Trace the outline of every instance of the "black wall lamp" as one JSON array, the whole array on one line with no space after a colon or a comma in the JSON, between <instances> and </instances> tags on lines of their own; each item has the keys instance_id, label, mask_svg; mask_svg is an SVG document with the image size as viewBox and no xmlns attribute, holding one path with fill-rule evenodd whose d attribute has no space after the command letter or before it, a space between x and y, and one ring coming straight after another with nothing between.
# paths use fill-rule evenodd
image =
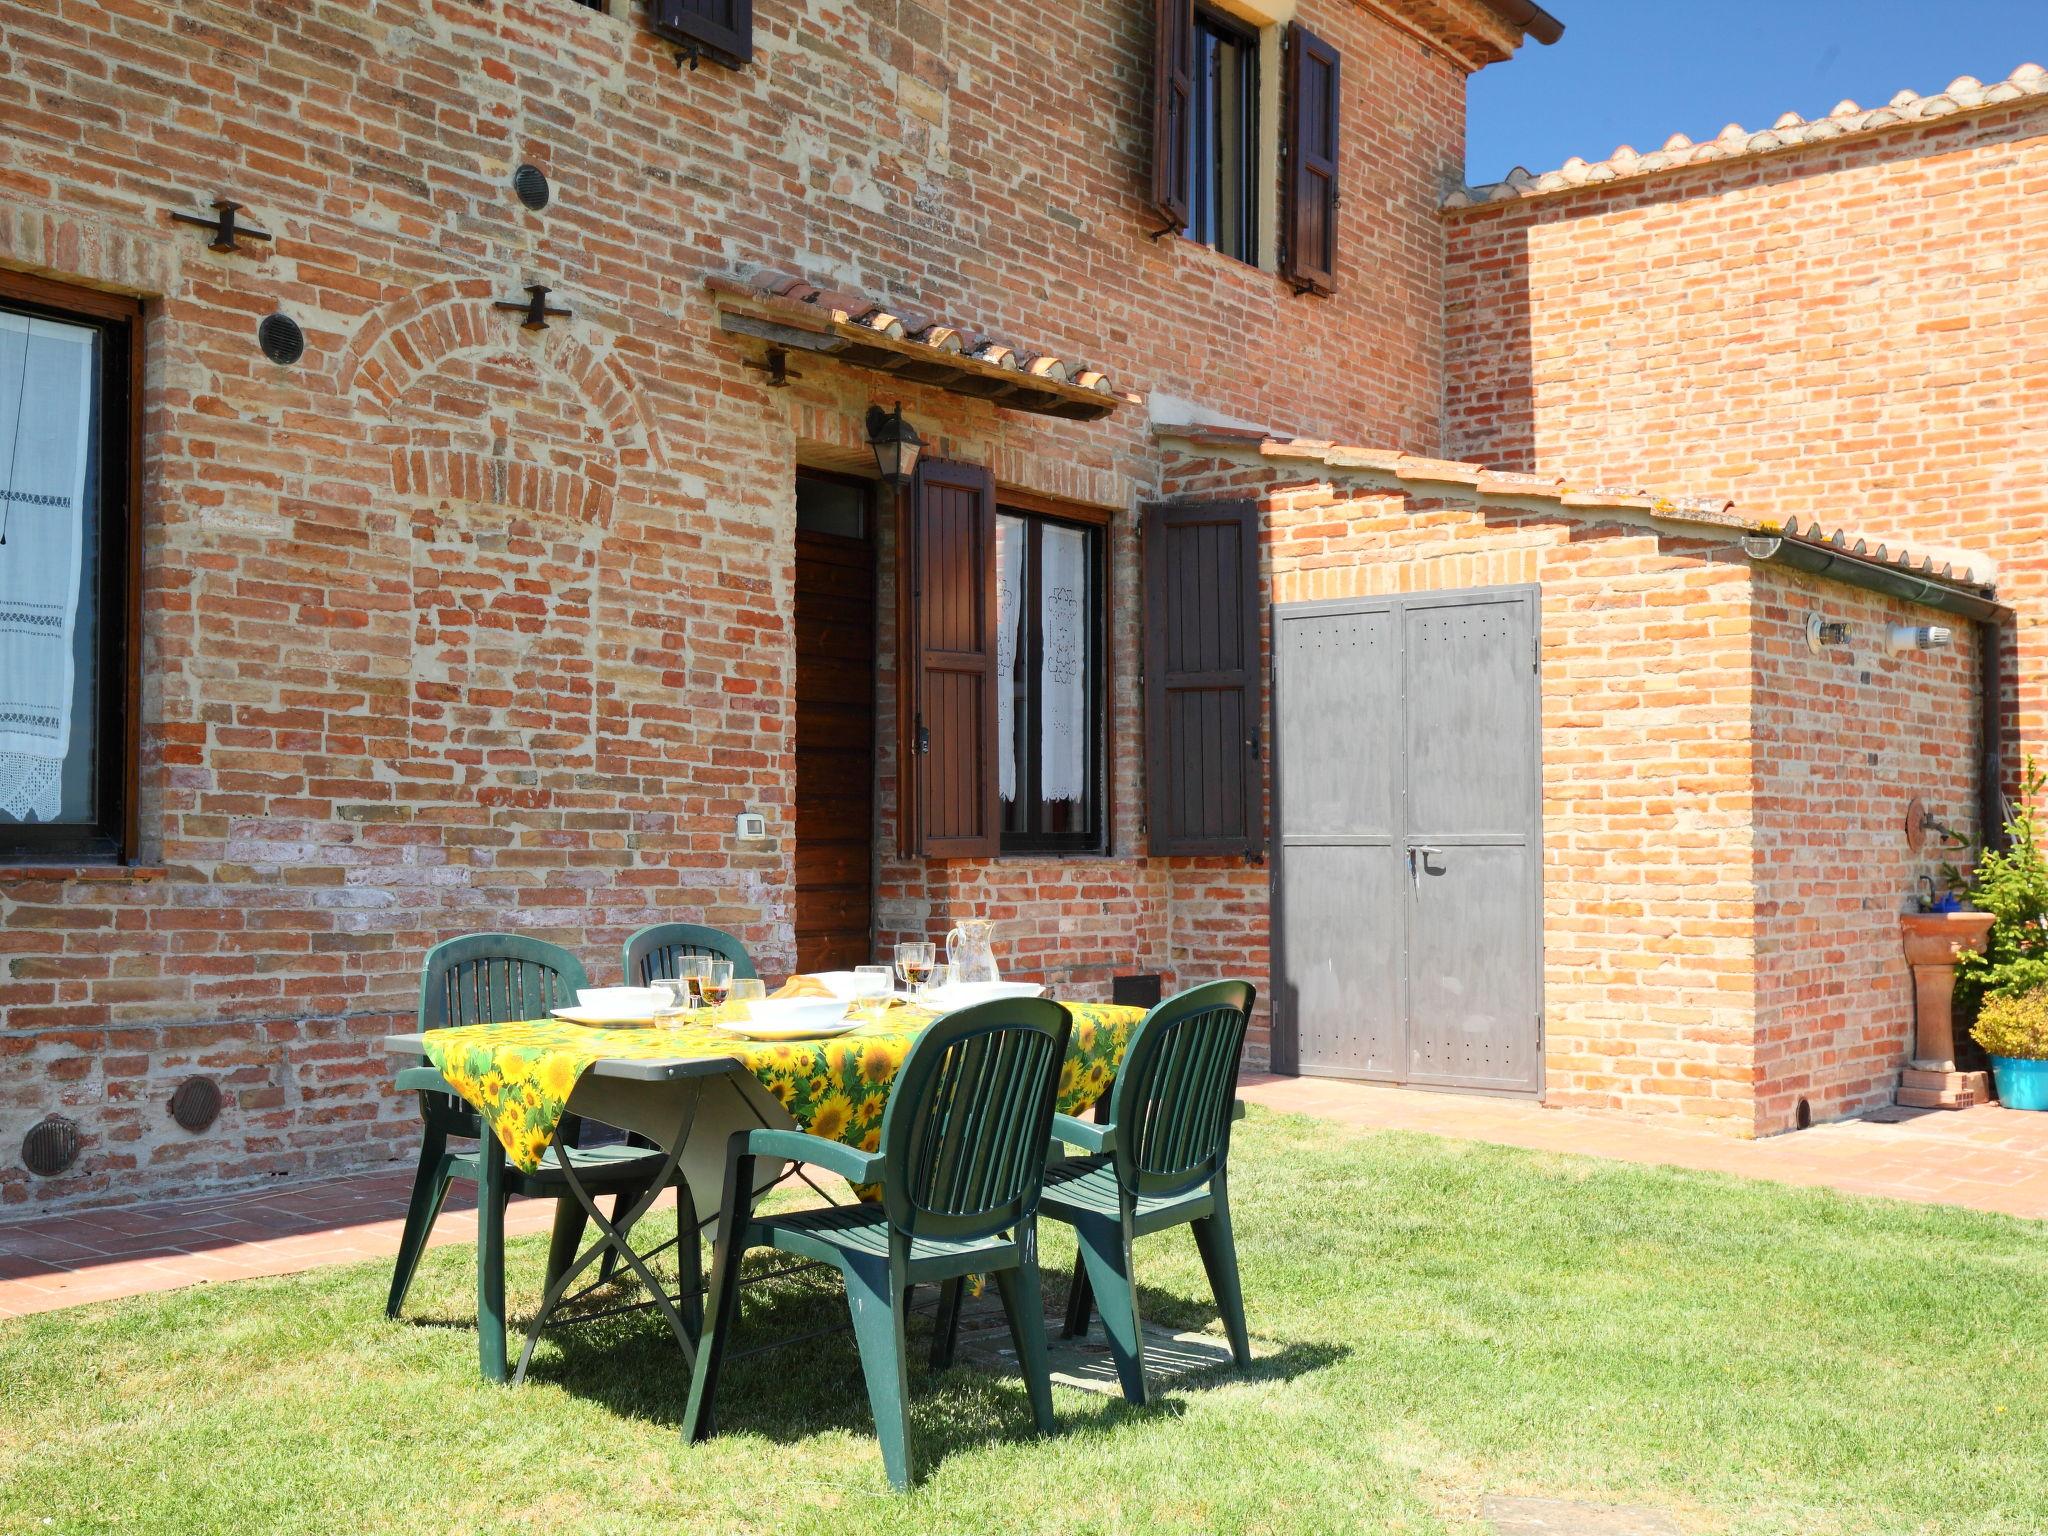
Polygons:
<instances>
[{"instance_id":1,"label":"black wall lamp","mask_svg":"<svg viewBox=\"0 0 2048 1536\"><path fill-rule=\"evenodd\" d=\"M867 440L875 455L881 478L891 486L901 488L911 483L924 442L914 427L904 419L899 401L892 411L885 411L878 405L871 405L866 418Z\"/></svg>"}]
</instances>

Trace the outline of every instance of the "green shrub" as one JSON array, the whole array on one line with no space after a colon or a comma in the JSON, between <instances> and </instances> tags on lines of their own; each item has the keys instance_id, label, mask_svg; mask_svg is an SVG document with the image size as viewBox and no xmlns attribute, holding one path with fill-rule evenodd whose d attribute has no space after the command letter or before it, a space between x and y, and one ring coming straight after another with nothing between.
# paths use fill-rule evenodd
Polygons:
<instances>
[{"instance_id":1,"label":"green shrub","mask_svg":"<svg viewBox=\"0 0 2048 1536\"><path fill-rule=\"evenodd\" d=\"M2015 997L2048 988L2048 863L2041 846L2041 830L2034 806L2048 780L2030 759L2023 774L2019 799L2005 826L2005 848L1983 850L1963 890L1971 906L1995 917L1985 951L1958 955L1955 999L1965 1012L1992 996ZM1951 871L1951 885L1964 884L1959 873Z\"/></svg>"},{"instance_id":2,"label":"green shrub","mask_svg":"<svg viewBox=\"0 0 2048 1536\"><path fill-rule=\"evenodd\" d=\"M1991 1056L2033 1060L2048 1059L2048 989L2039 989L2015 995L1992 994L1984 997L1971 1035Z\"/></svg>"}]
</instances>

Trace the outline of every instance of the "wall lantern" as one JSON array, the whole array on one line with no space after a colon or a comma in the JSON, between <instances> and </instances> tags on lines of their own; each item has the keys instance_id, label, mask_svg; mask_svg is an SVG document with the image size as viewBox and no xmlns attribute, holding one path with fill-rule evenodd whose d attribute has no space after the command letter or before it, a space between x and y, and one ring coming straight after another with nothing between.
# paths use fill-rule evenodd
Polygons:
<instances>
[{"instance_id":1,"label":"wall lantern","mask_svg":"<svg viewBox=\"0 0 2048 1536\"><path fill-rule=\"evenodd\" d=\"M890 412L877 405L870 406L866 420L867 440L874 452L881 477L889 485L901 488L911 482L924 442L915 428L904 419L900 403Z\"/></svg>"}]
</instances>

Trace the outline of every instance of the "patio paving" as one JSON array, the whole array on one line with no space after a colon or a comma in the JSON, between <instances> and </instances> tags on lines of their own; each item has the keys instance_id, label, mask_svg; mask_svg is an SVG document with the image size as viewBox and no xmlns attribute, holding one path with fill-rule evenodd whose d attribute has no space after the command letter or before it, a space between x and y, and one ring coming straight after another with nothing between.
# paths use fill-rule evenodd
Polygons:
<instances>
[{"instance_id":1,"label":"patio paving","mask_svg":"<svg viewBox=\"0 0 2048 1536\"><path fill-rule=\"evenodd\" d=\"M1770 1138L1745 1140L1677 1123L1545 1108L1524 1100L1433 1093L1328 1079L1247 1074L1241 1097L1277 1110L1307 1114L1370 1130L1401 1130L1638 1163L1668 1165L1858 1194L1956 1206L2039 1219L2048 1217L2048 1114L2008 1110L1994 1104L1961 1111L1891 1109Z\"/></svg>"},{"instance_id":2,"label":"patio paving","mask_svg":"<svg viewBox=\"0 0 2048 1536\"><path fill-rule=\"evenodd\" d=\"M216 1281L292 1273L323 1265L389 1258L396 1253L412 1179L411 1166L183 1200L66 1213L0 1225L0 1318ZM429 1246L475 1241L474 1189L458 1182L451 1190ZM514 1200L507 1214L508 1236L545 1232L552 1222L552 1201Z\"/></svg>"},{"instance_id":3,"label":"patio paving","mask_svg":"<svg viewBox=\"0 0 2048 1536\"><path fill-rule=\"evenodd\" d=\"M1894 1110L1761 1141L1743 1141L1684 1126L1542 1108L1528 1102L1410 1091L1334 1080L1248 1074L1242 1096L1277 1110L1305 1113L1367 1130L1397 1130L1692 1169L2048 1219L2048 1116L1985 1106L1959 1112ZM290 1273L326 1264L389 1258L395 1253L412 1176L411 1166L178 1201L65 1213L0 1224L0 1318L209 1282ZM434 1246L474 1241L474 1206L458 1183L433 1237ZM507 1219L511 1236L547 1231L553 1209L548 1202L515 1201Z\"/></svg>"}]
</instances>

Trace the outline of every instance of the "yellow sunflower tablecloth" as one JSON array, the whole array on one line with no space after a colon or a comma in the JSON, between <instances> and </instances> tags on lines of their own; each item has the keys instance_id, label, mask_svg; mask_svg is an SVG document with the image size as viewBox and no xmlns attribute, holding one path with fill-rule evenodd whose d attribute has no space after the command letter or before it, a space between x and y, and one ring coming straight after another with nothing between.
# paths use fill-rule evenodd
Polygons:
<instances>
[{"instance_id":1,"label":"yellow sunflower tablecloth","mask_svg":"<svg viewBox=\"0 0 2048 1536\"><path fill-rule=\"evenodd\" d=\"M510 1160L525 1172L538 1168L583 1071L600 1059L734 1058L757 1077L805 1131L868 1151L877 1150L886 1097L911 1043L936 1014L914 1006L897 1006L852 1032L826 1040L753 1042L714 1027L723 1011L708 1009L687 1026L603 1029L554 1020L444 1028L427 1034L423 1046L430 1062L494 1129ZM1145 1009L1107 1004L1068 1003L1074 1022L1060 1084L1059 1109L1081 1114L1107 1091Z\"/></svg>"}]
</instances>

